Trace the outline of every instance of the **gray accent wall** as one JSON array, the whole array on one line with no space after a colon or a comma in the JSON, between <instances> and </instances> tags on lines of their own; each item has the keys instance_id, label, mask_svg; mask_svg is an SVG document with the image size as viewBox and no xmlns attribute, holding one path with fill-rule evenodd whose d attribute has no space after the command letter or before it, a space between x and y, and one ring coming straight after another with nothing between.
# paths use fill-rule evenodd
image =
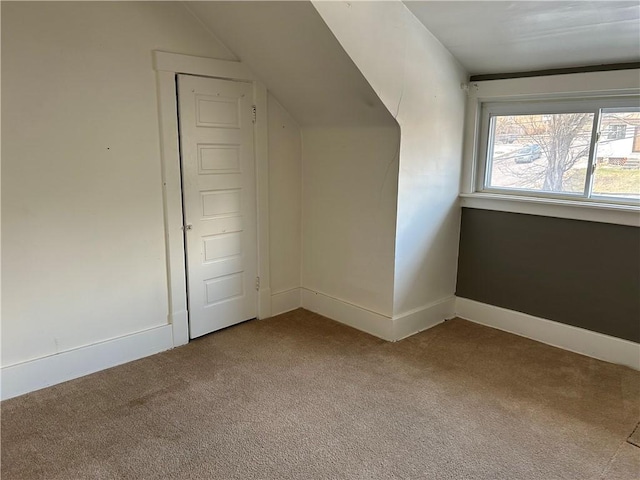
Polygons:
<instances>
[{"instance_id":1,"label":"gray accent wall","mask_svg":"<svg viewBox=\"0 0 640 480\"><path fill-rule=\"evenodd\" d=\"M463 208L456 296L465 298L640 343L640 228L627 226L467 208Z\"/></svg>"}]
</instances>

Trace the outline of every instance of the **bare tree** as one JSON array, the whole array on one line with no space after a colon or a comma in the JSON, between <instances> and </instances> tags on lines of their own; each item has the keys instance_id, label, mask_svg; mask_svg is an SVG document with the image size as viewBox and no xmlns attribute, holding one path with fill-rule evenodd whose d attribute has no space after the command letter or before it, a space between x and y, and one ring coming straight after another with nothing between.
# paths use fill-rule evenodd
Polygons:
<instances>
[{"instance_id":1,"label":"bare tree","mask_svg":"<svg viewBox=\"0 0 640 480\"><path fill-rule=\"evenodd\" d=\"M593 114L589 113L570 113L568 114L533 115L506 116L497 118L496 129L496 135L516 134L520 140L524 139L534 144L539 145L547 160L547 164L529 168L525 172L519 171L518 176L528 184L540 184L545 191L562 191L566 180L566 174L576 163L580 159L588 154Z\"/></svg>"}]
</instances>

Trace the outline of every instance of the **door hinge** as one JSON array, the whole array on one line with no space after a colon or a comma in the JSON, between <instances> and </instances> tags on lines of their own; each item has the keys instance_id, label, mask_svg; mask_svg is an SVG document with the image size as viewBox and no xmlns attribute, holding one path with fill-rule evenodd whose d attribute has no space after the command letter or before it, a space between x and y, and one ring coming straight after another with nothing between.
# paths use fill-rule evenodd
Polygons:
<instances>
[{"instance_id":1,"label":"door hinge","mask_svg":"<svg viewBox=\"0 0 640 480\"><path fill-rule=\"evenodd\" d=\"M256 277L255 285L256 291L259 291L260 287L260 277Z\"/></svg>"},{"instance_id":2,"label":"door hinge","mask_svg":"<svg viewBox=\"0 0 640 480\"><path fill-rule=\"evenodd\" d=\"M256 123L257 112L256 107L254 104L252 107L252 122L255 123Z\"/></svg>"}]
</instances>

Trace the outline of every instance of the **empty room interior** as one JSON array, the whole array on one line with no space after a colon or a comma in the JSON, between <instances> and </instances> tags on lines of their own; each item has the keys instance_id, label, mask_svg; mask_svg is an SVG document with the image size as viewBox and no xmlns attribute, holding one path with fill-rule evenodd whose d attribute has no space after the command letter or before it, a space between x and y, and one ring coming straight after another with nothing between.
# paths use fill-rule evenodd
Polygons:
<instances>
[{"instance_id":1,"label":"empty room interior","mask_svg":"<svg viewBox=\"0 0 640 480\"><path fill-rule=\"evenodd\" d=\"M1 464L1 479L594 479L640 479L640 1L289 1L1 2Z\"/></svg>"}]
</instances>

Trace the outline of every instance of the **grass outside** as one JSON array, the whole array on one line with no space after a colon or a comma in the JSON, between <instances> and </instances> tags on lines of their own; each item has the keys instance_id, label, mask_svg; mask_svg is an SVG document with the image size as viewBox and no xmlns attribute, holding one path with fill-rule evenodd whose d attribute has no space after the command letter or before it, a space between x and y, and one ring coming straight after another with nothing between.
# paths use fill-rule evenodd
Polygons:
<instances>
[{"instance_id":1,"label":"grass outside","mask_svg":"<svg viewBox=\"0 0 640 480\"><path fill-rule=\"evenodd\" d=\"M640 196L640 168L624 168L619 166L599 165L595 171L593 190L593 194L622 195L632 195L636 197ZM573 170L567 173L572 175L565 177L566 189L571 191L580 190L584 187L584 181L586 174L586 168Z\"/></svg>"}]
</instances>

